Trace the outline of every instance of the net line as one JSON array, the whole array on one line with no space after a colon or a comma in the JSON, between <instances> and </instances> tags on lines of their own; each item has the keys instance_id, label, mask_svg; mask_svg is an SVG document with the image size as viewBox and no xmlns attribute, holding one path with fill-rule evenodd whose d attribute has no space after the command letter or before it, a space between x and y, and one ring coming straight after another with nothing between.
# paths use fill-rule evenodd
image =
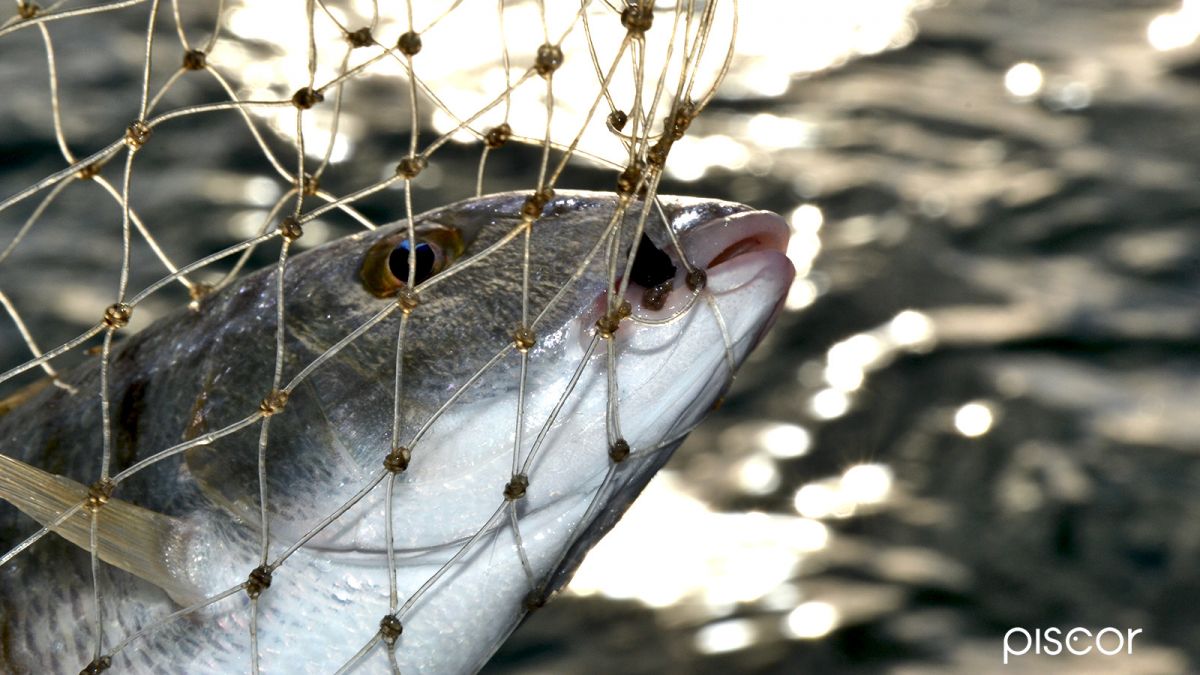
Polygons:
<instances>
[{"instance_id":1,"label":"net line","mask_svg":"<svg viewBox=\"0 0 1200 675\"><path fill-rule=\"evenodd\" d=\"M670 148L710 100L732 57L736 18L711 82L701 83L701 63L717 18L718 1L680 0L667 8L647 2L625 4L582 0L565 25L551 25L545 1L536 3L542 36L531 65L522 68L502 38L503 89L470 115L460 115L421 74L422 37L454 12L478 11L479 3L451 2L422 25L416 22L413 1L405 2L399 37L385 43L376 37L383 23L378 2L370 2L370 18L361 29L339 19L352 14L319 0L291 4L289 11L303 11L307 37L307 79L289 99L242 99L220 63L210 58L220 43L228 9L225 0L216 0L215 21L199 48L192 44L178 0L127 0L75 8L63 0L43 8L18 1L15 15L0 24L0 41L20 31L37 31L43 45L55 142L65 166L0 201L0 212L41 197L0 254L2 265L74 181L96 183L121 211L121 255L115 300L94 324L75 337L44 352L10 296L0 293L0 301L31 356L0 375L0 383L40 367L56 386L70 389L51 362L100 337L99 391L95 393L102 421L99 473L87 496L0 557L2 566L67 521L84 514L90 528L92 662L83 666L88 673L108 669L128 646L177 620L244 591L249 595L250 668L259 671L258 602L274 571L302 546L383 484L390 607L376 632L341 667L349 671L381 644L394 671L396 638L409 612L451 567L502 521L510 525L533 598L540 585L522 546L517 504L529 482L528 473L550 430L595 352L605 353L608 397L606 424L610 447L623 442L617 409L616 352L611 332L597 331L527 453L523 453L529 351L540 322L599 255L608 269L607 318L629 319L625 297L634 255L619 249L627 208L636 208L635 242L657 204L654 200ZM109 376L115 339L142 303L170 285L182 285L196 308L204 297L236 282L257 247L276 241L273 379L259 408L235 422L158 451L113 474L113 433ZM250 428L258 428L259 564L244 580L129 635L105 636L97 526L121 482L149 466ZM396 313L401 314L396 337L392 445L383 464L357 493L283 551L272 551L270 498L266 476L270 429L296 387L353 341ZM510 483L495 511L436 573L405 599L397 591L392 504L397 476L437 419L495 365L516 351L520 360ZM269 210L258 234L182 266L172 259L132 203L137 152L174 121L195 115L237 113L271 169L288 187ZM354 205L396 184L402 188L409 257L407 285L396 301L354 329L292 377L285 377L285 272L294 242L304 236L304 226L329 213L340 212L366 230L378 225ZM509 245L522 247L521 313L512 337L406 440L402 436L403 357L409 317L439 285ZM482 144L474 188L477 196L485 193L487 159L511 141L540 148L540 160L521 223L489 247L417 284L413 182L439 151L465 132ZM65 129L53 35L56 24L105 12L146 11L139 110L122 137L83 157L71 147ZM614 189L621 198L604 231L569 280L544 307L530 307L530 257L534 225L570 163L583 158L615 169ZM389 60L401 68L410 128L408 150L389 177L338 196L320 186L331 166L346 86ZM587 55L596 77L596 92L576 133L563 137L555 134L555 73L565 58L561 46L576 31L586 35ZM514 92L542 83L546 108L540 137L514 132ZM185 78L205 75L229 98L158 111L169 91ZM267 109L295 110L291 159L276 152L255 116ZM153 85L155 42L170 38L158 24L165 13L183 53L182 62L156 90ZM165 274L142 290L130 292L133 237L147 245ZM600 120L626 151L620 162L604 158L580 147L587 126ZM344 39L335 77L318 79L320 57L332 48L317 39L319 23L333 23ZM318 106L331 110L331 130L314 166L305 121ZM625 30L613 57L604 59L594 40L597 21L619 21ZM664 35L668 62L678 58L677 74L664 66L657 75L647 72L647 40ZM425 105L450 118L452 124L421 147ZM681 314L703 298L725 337L726 361L732 364L732 345L713 298L699 287ZM621 67L627 68L634 94L626 112L610 91ZM233 264L216 282L197 281L196 276L222 260ZM491 2L502 33L514 2ZM484 128L479 121L498 109L503 113L499 123ZM100 172L112 163L121 170L116 184ZM351 57L360 51L371 55L355 64ZM582 522L587 522L597 502L592 501ZM679 261L689 264L675 241Z\"/></svg>"}]
</instances>

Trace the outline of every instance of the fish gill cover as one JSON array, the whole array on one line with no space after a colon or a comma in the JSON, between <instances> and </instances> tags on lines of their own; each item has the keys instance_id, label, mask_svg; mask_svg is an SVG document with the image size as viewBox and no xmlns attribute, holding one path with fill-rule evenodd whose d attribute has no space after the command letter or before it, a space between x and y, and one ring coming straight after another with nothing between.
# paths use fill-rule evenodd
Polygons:
<instances>
[{"instance_id":1,"label":"fish gill cover","mask_svg":"<svg viewBox=\"0 0 1200 675\"><path fill-rule=\"evenodd\" d=\"M0 297L7 314L0 482L4 500L0 562L5 614L0 659L5 670L102 672L340 670L454 671L481 666L526 611L544 601L656 468L700 416L688 406L667 407L656 433L623 430L620 327L672 324L703 309L720 363L694 387L716 394L775 310L740 328L724 317L701 269L768 243L774 224L737 205L656 199L671 150L711 99L734 54L737 3L483 2L171 2L125 0L92 5L20 3L0 27L0 75L9 94L0 113L5 141L1 271L9 275ZM564 440L562 416L588 416L604 469L583 487L571 480ZM713 219L730 224L742 214L759 239L726 240L695 266L685 236ZM539 367L539 352L583 354L571 366ZM504 480L480 487L479 464L504 466ZM591 409L571 394L592 385L603 399ZM589 331L572 333L564 305L586 320ZM563 545L542 551L529 536L559 536ZM575 510L554 507L575 489L585 494ZM346 404L358 395L373 402L363 411ZM504 401L503 415L478 401ZM359 621L369 595L371 620Z\"/></svg>"}]
</instances>

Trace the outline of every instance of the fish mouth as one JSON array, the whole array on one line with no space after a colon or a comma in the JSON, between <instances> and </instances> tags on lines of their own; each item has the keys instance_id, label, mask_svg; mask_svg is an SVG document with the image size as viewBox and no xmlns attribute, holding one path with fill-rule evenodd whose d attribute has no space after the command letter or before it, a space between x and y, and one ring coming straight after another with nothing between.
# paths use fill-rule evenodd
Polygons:
<instances>
[{"instance_id":1,"label":"fish mouth","mask_svg":"<svg viewBox=\"0 0 1200 675\"><path fill-rule=\"evenodd\" d=\"M702 222L682 232L678 239L679 250L672 246L664 249L677 270L670 284L671 290L659 307L636 301L648 297L644 289L636 284L631 284L634 318L657 323L680 317L695 305L697 298L694 292L702 290L717 297L730 294L747 285L757 286L756 292L740 300L757 303L766 300L772 302L773 314L778 314L795 274L795 268L785 254L792 229L782 217L770 211L742 211ZM688 270L704 271L704 279L699 286L693 286ZM680 257L688 261L687 265L680 264Z\"/></svg>"},{"instance_id":2,"label":"fish mouth","mask_svg":"<svg viewBox=\"0 0 1200 675\"><path fill-rule=\"evenodd\" d=\"M751 211L735 214L708 222L689 233L683 245L692 260L708 260L709 287L716 295L731 294L744 285L757 284L760 294L773 300L770 311L753 332L749 341L751 350L758 345L782 313L789 289L795 277L795 267L786 254L791 234L791 227L784 218L770 211Z\"/></svg>"}]
</instances>

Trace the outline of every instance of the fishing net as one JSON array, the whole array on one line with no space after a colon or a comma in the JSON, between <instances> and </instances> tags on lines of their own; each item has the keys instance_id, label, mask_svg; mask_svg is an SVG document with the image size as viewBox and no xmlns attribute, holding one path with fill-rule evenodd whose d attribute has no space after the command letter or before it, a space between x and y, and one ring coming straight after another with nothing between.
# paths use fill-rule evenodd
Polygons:
<instances>
[{"instance_id":1,"label":"fishing net","mask_svg":"<svg viewBox=\"0 0 1200 675\"><path fill-rule=\"evenodd\" d=\"M260 667L256 629L260 597L289 590L270 586L272 576L318 528L286 546L270 540L264 525L259 566L220 593L116 635L106 599L120 590L106 587L96 534L123 482L155 463L236 433L260 433L259 480L264 473L269 429L295 423L286 416L287 397L335 351L346 348L366 326L346 326L346 338L299 372L285 367L283 331L277 330L273 381L263 381L260 408L242 411L237 421L141 457L129 467L114 457L125 422L109 392L110 359L126 336L185 305L200 313L206 299L256 269L272 268L279 279L297 251L462 199L500 191L520 191L528 217L485 255L529 245L542 207L558 189L581 187L614 191L633 202L652 204L672 147L712 96L732 56L736 6L695 0L664 3L469 1L382 4L374 1L277 3L234 0L189 3L134 0L95 4L60 1L41 7L21 0L0 26L1 129L0 134L0 302L5 308L2 391L17 397L40 382L92 400L100 412L88 489L73 504L22 530L0 565L18 565L49 533L78 521L90 536L90 576L72 640L87 642L93 661L79 664L89 672L120 668L127 653L151 644L156 632L190 622L201 632L206 608L235 596L249 595L247 666ZM410 609L439 579L441 569L408 598L391 585L387 616L345 655L344 669L388 658L396 666L395 646ZM421 452L396 421L391 453L354 499L376 489L390 492L410 453ZM522 359L534 335L527 283L520 315L497 318L511 329L512 343L496 347ZM99 359L99 388L78 392L61 374L89 359ZM627 250L601 250L612 273L611 311L619 311ZM517 523L515 506L497 497L497 515L478 529ZM388 312L408 316L416 300L403 293ZM266 491L258 514L265 526L276 512ZM283 295L265 314L283 325ZM330 509L323 528L353 505L353 500ZM616 229L627 222L623 200L611 219ZM515 457L513 492L521 489ZM396 395L404 385L397 367ZM463 543L464 556L478 538Z\"/></svg>"}]
</instances>

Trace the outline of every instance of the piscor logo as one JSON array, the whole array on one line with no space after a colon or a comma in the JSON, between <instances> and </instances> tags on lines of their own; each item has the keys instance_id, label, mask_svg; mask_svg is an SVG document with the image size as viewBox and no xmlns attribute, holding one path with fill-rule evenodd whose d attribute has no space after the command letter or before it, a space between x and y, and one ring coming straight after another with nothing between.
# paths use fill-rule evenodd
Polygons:
<instances>
[{"instance_id":1,"label":"piscor logo","mask_svg":"<svg viewBox=\"0 0 1200 675\"><path fill-rule=\"evenodd\" d=\"M1095 632L1083 627L1075 627L1065 631L1057 627L1041 628L1030 630L1018 626L1008 630L1004 636L1003 661L1006 666L1009 662L1009 658L1023 656L1031 652L1036 655L1058 656L1065 650L1069 655L1083 656L1095 651L1104 656L1115 656L1123 653L1132 654L1134 649L1134 637L1144 631L1140 628L1123 630L1112 627L1106 627Z\"/></svg>"}]
</instances>

